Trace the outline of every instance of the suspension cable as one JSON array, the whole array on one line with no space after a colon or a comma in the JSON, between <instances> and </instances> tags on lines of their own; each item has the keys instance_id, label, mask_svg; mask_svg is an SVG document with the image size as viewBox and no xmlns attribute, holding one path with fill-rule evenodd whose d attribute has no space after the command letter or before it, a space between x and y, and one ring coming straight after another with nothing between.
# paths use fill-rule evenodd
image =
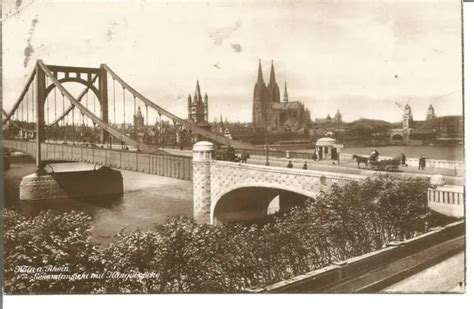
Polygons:
<instances>
[{"instance_id":1,"label":"suspension cable","mask_svg":"<svg viewBox=\"0 0 474 309\"><path fill-rule=\"evenodd\" d=\"M75 143L75 137L76 133L75 126L75 106L73 106L72 111L72 130L73 128L72 140L73 146Z\"/></svg>"},{"instance_id":2,"label":"suspension cable","mask_svg":"<svg viewBox=\"0 0 474 309\"><path fill-rule=\"evenodd\" d=\"M137 103L136 101L136 97L137 96L133 95L134 99L134 110L132 118L133 118L133 124L135 133L135 137L136 139L138 138L137 129L136 112Z\"/></svg>"},{"instance_id":3,"label":"suspension cable","mask_svg":"<svg viewBox=\"0 0 474 309\"><path fill-rule=\"evenodd\" d=\"M123 131L125 135L125 126L126 122L125 118L126 114L125 107L125 87L121 87L123 88Z\"/></svg>"},{"instance_id":4,"label":"suspension cable","mask_svg":"<svg viewBox=\"0 0 474 309\"><path fill-rule=\"evenodd\" d=\"M55 115L54 119L57 119L57 94L56 87L54 87L54 115ZM57 137L57 136L59 124L57 124L55 129L54 132L54 140L56 143Z\"/></svg>"},{"instance_id":5,"label":"suspension cable","mask_svg":"<svg viewBox=\"0 0 474 309\"><path fill-rule=\"evenodd\" d=\"M50 122L49 121L49 95L47 95L46 98L46 117L45 134L45 138L47 141L48 137L48 127ZM49 82L49 80L47 76L46 77L46 87L48 86Z\"/></svg>"},{"instance_id":6,"label":"suspension cable","mask_svg":"<svg viewBox=\"0 0 474 309\"><path fill-rule=\"evenodd\" d=\"M113 121L115 125L116 123L116 106L115 102L116 104L115 89L115 79L113 79Z\"/></svg>"},{"instance_id":7,"label":"suspension cable","mask_svg":"<svg viewBox=\"0 0 474 309\"><path fill-rule=\"evenodd\" d=\"M22 102L21 111L21 121L24 122L24 103L25 101ZM26 94L26 101L28 97L28 94Z\"/></svg>"},{"instance_id":8,"label":"suspension cable","mask_svg":"<svg viewBox=\"0 0 474 309\"><path fill-rule=\"evenodd\" d=\"M63 121L63 142L66 142L66 136L67 138L66 132L66 128L68 124L68 122L69 114L64 117L62 121ZM62 94L62 105L63 113L64 115L65 108L64 93L60 93Z\"/></svg>"},{"instance_id":9,"label":"suspension cable","mask_svg":"<svg viewBox=\"0 0 474 309\"><path fill-rule=\"evenodd\" d=\"M163 125L161 115L161 113L158 113L159 117L160 127L160 141L163 147L164 147L164 142Z\"/></svg>"},{"instance_id":10,"label":"suspension cable","mask_svg":"<svg viewBox=\"0 0 474 309\"><path fill-rule=\"evenodd\" d=\"M86 109L89 110L89 105L88 101L89 101L88 99L89 95L89 91L88 88L85 95L86 99ZM83 117L84 118L84 115L81 111L81 113ZM89 120L87 120L87 123L89 123ZM83 126L84 124L84 119L83 120Z\"/></svg>"},{"instance_id":11,"label":"suspension cable","mask_svg":"<svg viewBox=\"0 0 474 309\"><path fill-rule=\"evenodd\" d=\"M81 135L81 141L84 145L85 129L84 115L85 114L81 112L82 120Z\"/></svg>"},{"instance_id":12,"label":"suspension cable","mask_svg":"<svg viewBox=\"0 0 474 309\"><path fill-rule=\"evenodd\" d=\"M35 106L34 108L36 100L35 95L35 82L33 81L31 85L32 91L32 97L31 95L32 103L33 103L32 106L32 115L34 115L35 111ZM37 118L33 116L34 118L31 119ZM32 120L33 122L35 121L33 120Z\"/></svg>"},{"instance_id":13,"label":"suspension cable","mask_svg":"<svg viewBox=\"0 0 474 309\"><path fill-rule=\"evenodd\" d=\"M146 126L148 127L149 124L148 119L148 104L145 104L146 114Z\"/></svg>"},{"instance_id":14,"label":"suspension cable","mask_svg":"<svg viewBox=\"0 0 474 309\"><path fill-rule=\"evenodd\" d=\"M26 103L26 107L25 105L26 111L26 129L28 129L29 125L29 98L27 95Z\"/></svg>"}]
</instances>

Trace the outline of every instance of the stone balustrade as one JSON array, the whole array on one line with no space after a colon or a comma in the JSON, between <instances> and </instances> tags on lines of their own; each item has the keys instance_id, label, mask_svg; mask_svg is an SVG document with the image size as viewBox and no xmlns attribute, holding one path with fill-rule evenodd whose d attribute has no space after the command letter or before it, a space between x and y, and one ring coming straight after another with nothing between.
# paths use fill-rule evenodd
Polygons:
<instances>
[{"instance_id":1,"label":"stone balustrade","mask_svg":"<svg viewBox=\"0 0 474 309\"><path fill-rule=\"evenodd\" d=\"M460 171L460 172L464 170L464 163L461 161L441 160L437 159L433 159L427 158L426 161L426 167L431 168L448 169ZM414 167L418 167L419 162L419 158L406 158L406 165ZM339 158L342 160L352 160L353 154L341 153ZM389 159L393 159L393 157L385 156L378 156L379 160ZM358 155L368 157L368 154L356 154Z\"/></svg>"},{"instance_id":2,"label":"stone balustrade","mask_svg":"<svg viewBox=\"0 0 474 309\"><path fill-rule=\"evenodd\" d=\"M431 186L428 190L427 194L428 206L432 209L440 213L450 216L459 218L464 216L464 187L460 186L453 186L447 185L443 175L435 175L431 177Z\"/></svg>"}]
</instances>

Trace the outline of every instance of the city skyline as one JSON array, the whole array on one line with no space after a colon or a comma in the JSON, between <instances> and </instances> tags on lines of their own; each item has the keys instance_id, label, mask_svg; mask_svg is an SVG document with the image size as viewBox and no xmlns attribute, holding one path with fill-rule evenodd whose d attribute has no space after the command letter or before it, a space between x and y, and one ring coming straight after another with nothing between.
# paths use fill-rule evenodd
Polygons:
<instances>
[{"instance_id":1,"label":"city skyline","mask_svg":"<svg viewBox=\"0 0 474 309\"><path fill-rule=\"evenodd\" d=\"M278 83L282 87L287 81L290 100L300 100L311 112L311 119L333 116L339 108L346 122L363 118L399 121L402 113L396 103L411 105L415 120L425 118L428 106L432 104L439 116L457 114L462 114L462 96L461 47L458 43L461 32L459 3L451 1L435 1L432 6L423 6L423 20L415 12L421 4L402 1L395 3L384 1L375 4L361 1L350 3L335 3L302 1L294 3L280 2L271 6L269 2L251 2L243 6L236 2L226 3L215 1L208 3L196 2L193 6L152 2L133 2L122 4L99 3L94 6L76 2L66 5L60 1L40 5L33 3L23 10L21 16L5 17L14 7L14 0L6 3L4 17L4 108L8 111L37 59L42 59L46 63L96 67L101 63L106 63L149 98L182 118L186 118L186 99L198 79L209 95L209 119L219 118L221 114L230 121L251 122L252 92L257 75L257 63L261 59L264 78L268 83L271 63L273 59ZM88 16L88 23L81 26L67 16L81 13ZM352 29L355 24L371 33L362 37ZM63 16L57 22L52 16Z\"/></svg>"}]
</instances>

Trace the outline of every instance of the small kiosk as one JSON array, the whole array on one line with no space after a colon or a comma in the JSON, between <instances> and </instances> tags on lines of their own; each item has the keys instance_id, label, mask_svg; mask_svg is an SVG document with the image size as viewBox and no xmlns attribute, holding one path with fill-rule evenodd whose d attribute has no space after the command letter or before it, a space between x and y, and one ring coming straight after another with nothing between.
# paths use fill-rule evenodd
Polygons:
<instances>
[{"instance_id":1,"label":"small kiosk","mask_svg":"<svg viewBox=\"0 0 474 309\"><path fill-rule=\"evenodd\" d=\"M336 140L334 138L328 137L323 137L319 139L318 139L316 143L316 151L319 160L338 160L340 150L343 146L339 144L336 144Z\"/></svg>"}]
</instances>

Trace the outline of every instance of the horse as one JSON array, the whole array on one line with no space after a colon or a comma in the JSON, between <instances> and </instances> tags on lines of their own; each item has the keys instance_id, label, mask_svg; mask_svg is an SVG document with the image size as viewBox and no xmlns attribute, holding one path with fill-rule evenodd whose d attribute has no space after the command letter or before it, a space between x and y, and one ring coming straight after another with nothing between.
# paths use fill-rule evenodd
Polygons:
<instances>
[{"instance_id":1,"label":"horse","mask_svg":"<svg viewBox=\"0 0 474 309\"><path fill-rule=\"evenodd\" d=\"M369 167L368 166L368 162L369 158L361 156L354 154L352 158L357 161L358 168L360 168L360 163L364 163L365 164L365 168Z\"/></svg>"},{"instance_id":2,"label":"horse","mask_svg":"<svg viewBox=\"0 0 474 309\"><path fill-rule=\"evenodd\" d=\"M240 162L243 163L247 163L247 161L250 157L249 153L245 152L242 152L239 156Z\"/></svg>"}]
</instances>

